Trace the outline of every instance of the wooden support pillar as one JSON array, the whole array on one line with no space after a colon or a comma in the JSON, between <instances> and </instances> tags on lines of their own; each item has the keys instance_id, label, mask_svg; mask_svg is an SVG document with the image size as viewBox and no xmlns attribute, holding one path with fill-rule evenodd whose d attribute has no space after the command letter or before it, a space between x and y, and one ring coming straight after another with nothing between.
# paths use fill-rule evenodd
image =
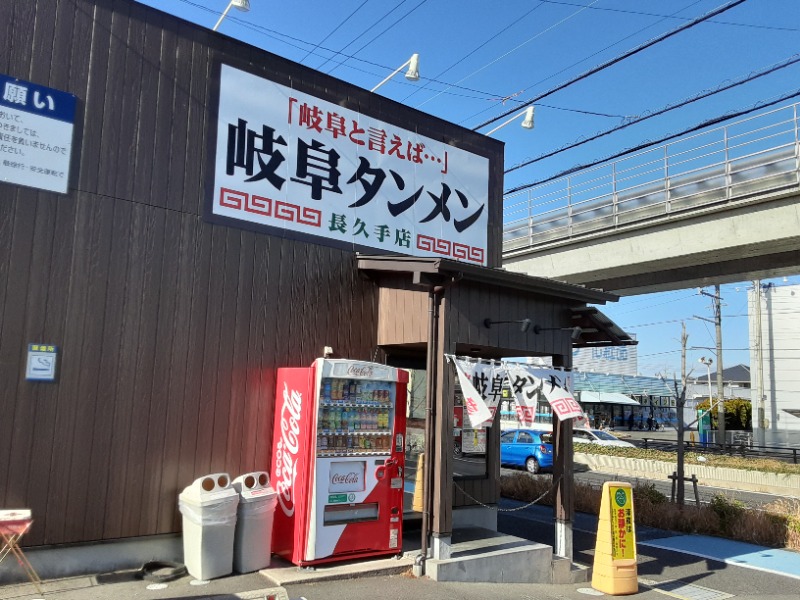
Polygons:
<instances>
[{"instance_id":1,"label":"wooden support pillar","mask_svg":"<svg viewBox=\"0 0 800 600\"><path fill-rule=\"evenodd\" d=\"M554 434L554 459L553 476L556 483L554 508L555 526L555 543L554 554L572 561L573 557L573 544L572 525L574 517L574 458L572 429L573 425L573 419L562 421L554 416L553 428ZM571 356L555 355L553 359L553 366L558 367L571 368Z\"/></svg>"}]
</instances>

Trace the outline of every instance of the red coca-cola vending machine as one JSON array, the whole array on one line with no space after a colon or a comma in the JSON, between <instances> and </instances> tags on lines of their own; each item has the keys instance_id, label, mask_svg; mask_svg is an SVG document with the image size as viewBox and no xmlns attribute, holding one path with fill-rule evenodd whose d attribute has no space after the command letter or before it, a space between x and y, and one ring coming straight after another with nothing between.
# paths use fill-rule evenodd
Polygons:
<instances>
[{"instance_id":1,"label":"red coca-cola vending machine","mask_svg":"<svg viewBox=\"0 0 800 600\"><path fill-rule=\"evenodd\" d=\"M274 515L272 551L301 566L360 557L400 553L402 539L404 452L407 372L380 364L338 359L317 359L310 368L281 368L278 372L272 460L271 481L277 492L278 504Z\"/></svg>"}]
</instances>

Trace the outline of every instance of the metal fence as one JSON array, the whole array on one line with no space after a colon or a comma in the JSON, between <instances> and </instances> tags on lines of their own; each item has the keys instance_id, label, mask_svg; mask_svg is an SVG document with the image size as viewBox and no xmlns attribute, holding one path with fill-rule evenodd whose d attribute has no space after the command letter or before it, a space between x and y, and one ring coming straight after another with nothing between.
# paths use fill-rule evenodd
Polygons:
<instances>
[{"instance_id":1,"label":"metal fence","mask_svg":"<svg viewBox=\"0 0 800 600\"><path fill-rule=\"evenodd\" d=\"M503 254L518 254L525 250L587 235L647 224L656 220L705 208L720 207L737 200L800 186L800 136L797 117L800 105L796 103L697 134L608 163L589 168L505 197Z\"/></svg>"},{"instance_id":2,"label":"metal fence","mask_svg":"<svg viewBox=\"0 0 800 600\"><path fill-rule=\"evenodd\" d=\"M700 443L686 443L685 448L688 451L730 456L766 458L797 464L800 452L800 448L788 446L761 446L740 440L721 444L712 442ZM677 451L677 442L660 439L643 438L639 443L642 448L669 451Z\"/></svg>"}]
</instances>

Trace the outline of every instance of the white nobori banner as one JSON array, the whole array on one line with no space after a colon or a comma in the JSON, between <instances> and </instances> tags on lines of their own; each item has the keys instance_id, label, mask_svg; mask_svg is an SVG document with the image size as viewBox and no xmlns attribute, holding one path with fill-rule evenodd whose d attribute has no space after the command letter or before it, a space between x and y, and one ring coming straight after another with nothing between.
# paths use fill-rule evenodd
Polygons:
<instances>
[{"instance_id":1,"label":"white nobori banner","mask_svg":"<svg viewBox=\"0 0 800 600\"><path fill-rule=\"evenodd\" d=\"M453 360L461 389L464 399L464 404L468 417L473 428L477 428L483 423L490 419L493 415L482 395L471 381L472 375L467 375L465 368L469 369L469 363L457 359Z\"/></svg>"},{"instance_id":2,"label":"white nobori banner","mask_svg":"<svg viewBox=\"0 0 800 600\"><path fill-rule=\"evenodd\" d=\"M583 411L569 390L572 386L571 373L554 368L540 367L518 363L498 363L478 361L448 356L455 366L464 397L466 411L473 427L486 426L502 397L503 387L509 389L517 405L517 412L524 424L531 424L535 421L536 407L540 400L546 401L560 420L583 418Z\"/></svg>"}]
</instances>

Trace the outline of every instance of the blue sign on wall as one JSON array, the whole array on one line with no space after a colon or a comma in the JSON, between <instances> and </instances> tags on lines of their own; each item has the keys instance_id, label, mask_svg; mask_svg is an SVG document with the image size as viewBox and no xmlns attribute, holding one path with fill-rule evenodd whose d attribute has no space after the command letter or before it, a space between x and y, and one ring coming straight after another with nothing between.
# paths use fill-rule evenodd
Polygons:
<instances>
[{"instance_id":1,"label":"blue sign on wall","mask_svg":"<svg viewBox=\"0 0 800 600\"><path fill-rule=\"evenodd\" d=\"M0 74L0 181L63 193L67 192L77 98L71 94Z\"/></svg>"}]
</instances>

